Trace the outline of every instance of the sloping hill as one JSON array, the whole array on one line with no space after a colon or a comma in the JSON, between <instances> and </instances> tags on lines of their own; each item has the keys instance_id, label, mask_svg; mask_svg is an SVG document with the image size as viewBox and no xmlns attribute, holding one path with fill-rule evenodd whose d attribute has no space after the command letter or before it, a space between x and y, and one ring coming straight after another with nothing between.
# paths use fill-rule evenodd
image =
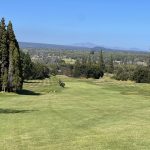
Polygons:
<instances>
[{"instance_id":1,"label":"sloping hill","mask_svg":"<svg viewBox=\"0 0 150 150\"><path fill-rule=\"evenodd\" d=\"M22 42L19 42L20 47L23 48L39 48L50 49L54 48L52 49L58 49L73 50L89 50L89 48L85 47L71 46L61 45L51 44L37 43Z\"/></svg>"}]
</instances>

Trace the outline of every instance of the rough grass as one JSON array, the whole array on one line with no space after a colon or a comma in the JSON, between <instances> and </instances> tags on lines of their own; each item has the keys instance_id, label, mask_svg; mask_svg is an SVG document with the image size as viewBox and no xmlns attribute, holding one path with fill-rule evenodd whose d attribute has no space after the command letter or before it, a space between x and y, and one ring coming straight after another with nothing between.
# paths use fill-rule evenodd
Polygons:
<instances>
[{"instance_id":1,"label":"rough grass","mask_svg":"<svg viewBox=\"0 0 150 150\"><path fill-rule=\"evenodd\" d=\"M66 59L62 59L64 60L66 64L75 64L76 60L75 59L67 58Z\"/></svg>"},{"instance_id":2,"label":"rough grass","mask_svg":"<svg viewBox=\"0 0 150 150\"><path fill-rule=\"evenodd\" d=\"M5 150L62 150L138 150L150 150L150 85L146 84L137 84L130 82L124 82L111 80L107 77L101 80L83 79L76 79L60 76L58 77L53 77L50 81L49 79L43 80L27 81L24 85L24 90L18 94L9 93L9 94L0 93L0 149ZM60 78L66 83L66 88L61 88L56 81Z\"/></svg>"}]
</instances>

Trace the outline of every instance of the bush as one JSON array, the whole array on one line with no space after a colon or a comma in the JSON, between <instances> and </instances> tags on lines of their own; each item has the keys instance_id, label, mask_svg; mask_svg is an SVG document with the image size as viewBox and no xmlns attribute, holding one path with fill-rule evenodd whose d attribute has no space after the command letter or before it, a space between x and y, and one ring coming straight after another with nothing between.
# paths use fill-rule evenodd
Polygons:
<instances>
[{"instance_id":1,"label":"bush","mask_svg":"<svg viewBox=\"0 0 150 150\"><path fill-rule=\"evenodd\" d=\"M59 81L59 85L64 88L65 87L65 83L60 80Z\"/></svg>"},{"instance_id":2,"label":"bush","mask_svg":"<svg viewBox=\"0 0 150 150\"><path fill-rule=\"evenodd\" d=\"M148 67L140 66L136 68L133 75L133 80L138 83L150 83L150 69Z\"/></svg>"},{"instance_id":3,"label":"bush","mask_svg":"<svg viewBox=\"0 0 150 150\"><path fill-rule=\"evenodd\" d=\"M32 78L33 79L43 79L51 77L50 76L50 72L48 67L42 64L38 63L33 63Z\"/></svg>"},{"instance_id":4,"label":"bush","mask_svg":"<svg viewBox=\"0 0 150 150\"><path fill-rule=\"evenodd\" d=\"M103 77L104 75L103 71L101 71L97 65L93 65L87 68L86 76L87 78L91 78L98 79Z\"/></svg>"},{"instance_id":5,"label":"bush","mask_svg":"<svg viewBox=\"0 0 150 150\"><path fill-rule=\"evenodd\" d=\"M118 66L115 70L113 78L117 80L127 81L128 80L133 80L133 76L135 69L135 67L134 66L126 65L120 65L122 66Z\"/></svg>"},{"instance_id":6,"label":"bush","mask_svg":"<svg viewBox=\"0 0 150 150\"><path fill-rule=\"evenodd\" d=\"M148 67L143 66L139 66L135 67L136 66L132 66L124 65L126 66L121 66L117 67L117 68L113 77L114 79L119 80L125 81L130 80L132 80L136 82L137 83L150 83L150 68Z\"/></svg>"},{"instance_id":7,"label":"bush","mask_svg":"<svg viewBox=\"0 0 150 150\"><path fill-rule=\"evenodd\" d=\"M98 79L103 77L104 75L104 73L103 72L97 64L92 65L86 64L76 64L74 69L73 76L76 77L82 77L91 78Z\"/></svg>"}]
</instances>

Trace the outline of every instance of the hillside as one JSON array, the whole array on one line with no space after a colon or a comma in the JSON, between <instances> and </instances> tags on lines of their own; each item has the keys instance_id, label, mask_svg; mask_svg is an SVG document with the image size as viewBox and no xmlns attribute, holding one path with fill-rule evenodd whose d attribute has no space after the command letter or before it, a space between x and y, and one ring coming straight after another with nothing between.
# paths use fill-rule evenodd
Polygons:
<instances>
[{"instance_id":1,"label":"hillside","mask_svg":"<svg viewBox=\"0 0 150 150\"><path fill-rule=\"evenodd\" d=\"M55 49L70 50L89 50L89 48L88 47L84 47L72 46L61 45L51 44L37 43L22 42L19 42L20 48L30 48L43 49L41 48L46 49Z\"/></svg>"},{"instance_id":2,"label":"hillside","mask_svg":"<svg viewBox=\"0 0 150 150\"><path fill-rule=\"evenodd\" d=\"M143 50L135 48L128 49L114 48L108 48L100 46L94 46L94 43L93 45L88 43L82 44L74 44L73 46L69 45L71 46L67 45L62 45L50 44L40 43L24 42L19 42L19 44L20 48L25 49L25 48L36 49L52 49L67 50L80 50L78 51L82 50L81 51L85 50L90 51L88 50L97 51L103 50L104 51L117 51L132 52L146 52L146 50Z\"/></svg>"}]
</instances>

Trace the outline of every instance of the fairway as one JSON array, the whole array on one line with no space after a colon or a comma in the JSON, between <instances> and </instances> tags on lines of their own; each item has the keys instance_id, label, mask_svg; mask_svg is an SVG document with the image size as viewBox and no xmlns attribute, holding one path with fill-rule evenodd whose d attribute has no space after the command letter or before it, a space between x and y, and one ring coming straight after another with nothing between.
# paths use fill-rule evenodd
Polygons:
<instances>
[{"instance_id":1,"label":"fairway","mask_svg":"<svg viewBox=\"0 0 150 150\"><path fill-rule=\"evenodd\" d=\"M8 93L0 93L0 150L76 150L150 150L150 84L138 84L131 82L126 82L116 81L104 76L104 79L97 80L91 79L76 79L63 76L59 76L49 79L27 81L24 85L24 90L18 94ZM57 81L59 77L65 82L66 87L62 88L58 85Z\"/></svg>"}]
</instances>

